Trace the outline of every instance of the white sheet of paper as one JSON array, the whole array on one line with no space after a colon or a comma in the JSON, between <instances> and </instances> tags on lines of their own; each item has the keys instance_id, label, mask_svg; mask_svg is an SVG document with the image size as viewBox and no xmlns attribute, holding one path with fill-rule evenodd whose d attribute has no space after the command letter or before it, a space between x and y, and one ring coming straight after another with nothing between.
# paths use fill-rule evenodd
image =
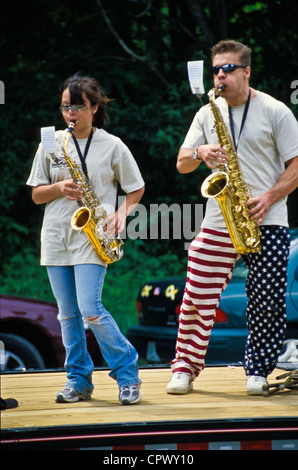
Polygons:
<instances>
[{"instance_id":1,"label":"white sheet of paper","mask_svg":"<svg viewBox=\"0 0 298 470\"><path fill-rule=\"evenodd\" d=\"M45 127L41 128L41 140L43 149L47 152L51 153L55 153L56 149L55 130L55 126L48 126L50 127Z\"/></svg>"},{"instance_id":2,"label":"white sheet of paper","mask_svg":"<svg viewBox=\"0 0 298 470\"><path fill-rule=\"evenodd\" d=\"M191 89L193 94L197 94L202 95L205 93L204 89L203 78L203 74L204 62L205 61L202 60L198 61L191 61L187 62L188 76L190 84Z\"/></svg>"}]
</instances>

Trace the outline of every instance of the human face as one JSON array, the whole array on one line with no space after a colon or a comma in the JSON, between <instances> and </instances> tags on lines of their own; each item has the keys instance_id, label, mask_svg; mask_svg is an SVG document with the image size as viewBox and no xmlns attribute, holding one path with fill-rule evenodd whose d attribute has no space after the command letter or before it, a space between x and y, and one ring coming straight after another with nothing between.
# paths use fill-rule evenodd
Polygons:
<instances>
[{"instance_id":1,"label":"human face","mask_svg":"<svg viewBox=\"0 0 298 470\"><path fill-rule=\"evenodd\" d=\"M70 122L75 122L75 126L74 133L77 138L84 138L88 136L92 128L93 115L97 110L98 106L94 106L92 107L90 102L85 93L83 91L82 97L85 104L85 108L80 110L76 110L72 108L66 110L62 110L62 114L65 121L69 127ZM72 104L71 99L70 92L67 87L62 94L61 105L68 106Z\"/></svg>"},{"instance_id":2,"label":"human face","mask_svg":"<svg viewBox=\"0 0 298 470\"><path fill-rule=\"evenodd\" d=\"M226 73L220 68L218 75L214 75L214 85L217 89L219 85L224 85L225 89L222 95L230 105L235 106L243 104L247 99L249 87L250 67L244 68L236 68L232 73ZM220 66L228 64L242 65L239 59L239 53L226 52L228 53L218 54L213 58L213 66Z\"/></svg>"}]
</instances>

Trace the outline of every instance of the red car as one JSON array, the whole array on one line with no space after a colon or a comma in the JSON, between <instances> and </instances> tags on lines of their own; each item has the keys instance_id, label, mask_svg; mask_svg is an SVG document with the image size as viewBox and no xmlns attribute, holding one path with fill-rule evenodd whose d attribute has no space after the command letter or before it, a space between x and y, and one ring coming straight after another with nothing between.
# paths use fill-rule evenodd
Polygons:
<instances>
[{"instance_id":1,"label":"red car","mask_svg":"<svg viewBox=\"0 0 298 470\"><path fill-rule=\"evenodd\" d=\"M0 300L1 331L0 336L0 357L1 371L23 370L34 369L49 369L60 368L64 367L65 351L62 342L60 325L57 319L58 311L56 304L49 302L6 295L1 295ZM102 365L102 357L98 345L91 331L86 330L88 349L96 367Z\"/></svg>"}]
</instances>

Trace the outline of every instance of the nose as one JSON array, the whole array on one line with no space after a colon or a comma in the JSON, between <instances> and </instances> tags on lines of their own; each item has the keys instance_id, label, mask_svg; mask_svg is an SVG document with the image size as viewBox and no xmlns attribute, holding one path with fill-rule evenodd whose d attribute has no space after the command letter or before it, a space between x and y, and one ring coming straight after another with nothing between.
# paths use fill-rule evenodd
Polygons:
<instances>
[{"instance_id":1,"label":"nose","mask_svg":"<svg viewBox=\"0 0 298 470\"><path fill-rule=\"evenodd\" d=\"M226 74L225 73L222 68L220 68L217 76L220 77L225 77Z\"/></svg>"},{"instance_id":2,"label":"nose","mask_svg":"<svg viewBox=\"0 0 298 470\"><path fill-rule=\"evenodd\" d=\"M69 108L67 111L67 113L71 115L75 115L77 112L78 111L71 109L73 108Z\"/></svg>"}]
</instances>

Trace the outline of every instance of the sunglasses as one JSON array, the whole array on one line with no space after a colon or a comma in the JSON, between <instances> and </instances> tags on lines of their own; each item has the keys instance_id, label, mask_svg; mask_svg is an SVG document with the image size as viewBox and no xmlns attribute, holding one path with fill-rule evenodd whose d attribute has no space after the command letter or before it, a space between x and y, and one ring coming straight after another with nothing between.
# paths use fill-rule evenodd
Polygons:
<instances>
[{"instance_id":1,"label":"sunglasses","mask_svg":"<svg viewBox=\"0 0 298 470\"><path fill-rule=\"evenodd\" d=\"M214 66L212 67L212 71L214 75L218 75L218 74L221 68L222 69L224 73L229 73L233 72L238 68L246 68L247 66L242 65L228 64L224 64L226 65L218 66Z\"/></svg>"},{"instance_id":2,"label":"sunglasses","mask_svg":"<svg viewBox=\"0 0 298 470\"><path fill-rule=\"evenodd\" d=\"M85 105L61 105L60 108L61 111L64 112L69 112L67 111L72 110L72 112L78 112L87 109Z\"/></svg>"}]
</instances>

